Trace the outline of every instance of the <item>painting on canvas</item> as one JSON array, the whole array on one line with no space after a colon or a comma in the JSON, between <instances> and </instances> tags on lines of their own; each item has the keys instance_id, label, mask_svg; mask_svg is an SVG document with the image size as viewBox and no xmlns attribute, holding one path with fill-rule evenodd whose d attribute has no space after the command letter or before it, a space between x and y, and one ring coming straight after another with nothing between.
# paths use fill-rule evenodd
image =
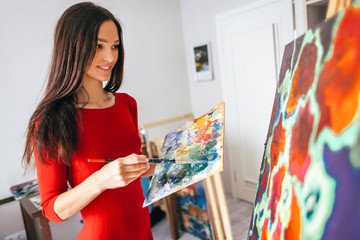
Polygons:
<instances>
[{"instance_id":1,"label":"painting on canvas","mask_svg":"<svg viewBox=\"0 0 360 240\"><path fill-rule=\"evenodd\" d=\"M210 217L205 191L205 187L203 181L201 181L182 189L175 194L177 215L179 218L180 228L185 231L188 232L201 239L213 239L212 232Z\"/></svg>"},{"instance_id":2,"label":"painting on canvas","mask_svg":"<svg viewBox=\"0 0 360 240\"><path fill-rule=\"evenodd\" d=\"M360 93L360 7L353 6L313 28L309 30L302 36L286 46L280 72L260 175L254 210L249 231L249 239L357 239L360 235Z\"/></svg>"},{"instance_id":3,"label":"painting on canvas","mask_svg":"<svg viewBox=\"0 0 360 240\"><path fill-rule=\"evenodd\" d=\"M183 125L166 135L161 151L160 158L171 159L181 159L206 160L206 163L188 164L157 164L155 171L152 178L148 192L145 199L144 207L166 196L222 170L223 170L223 144L224 122L224 103L222 102L206 114L192 121L188 121Z\"/></svg>"}]
</instances>

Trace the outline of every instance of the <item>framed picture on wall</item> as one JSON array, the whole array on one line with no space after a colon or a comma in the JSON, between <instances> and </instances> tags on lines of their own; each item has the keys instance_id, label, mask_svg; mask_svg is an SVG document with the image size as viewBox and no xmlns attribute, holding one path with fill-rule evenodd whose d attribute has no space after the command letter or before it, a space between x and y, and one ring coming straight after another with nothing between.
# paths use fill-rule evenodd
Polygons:
<instances>
[{"instance_id":1,"label":"framed picture on wall","mask_svg":"<svg viewBox=\"0 0 360 240\"><path fill-rule=\"evenodd\" d=\"M193 52L194 68L195 80L198 81L205 81L212 80L213 78L212 68L213 68L212 64L211 53L210 42L203 42L198 44L194 45L192 50Z\"/></svg>"}]
</instances>

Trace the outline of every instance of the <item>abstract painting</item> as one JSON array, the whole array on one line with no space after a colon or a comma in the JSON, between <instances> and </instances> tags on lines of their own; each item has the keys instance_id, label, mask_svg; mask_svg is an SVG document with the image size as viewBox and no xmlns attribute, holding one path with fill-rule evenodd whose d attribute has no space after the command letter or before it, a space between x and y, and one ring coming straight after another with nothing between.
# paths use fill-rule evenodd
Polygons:
<instances>
[{"instance_id":1,"label":"abstract painting","mask_svg":"<svg viewBox=\"0 0 360 240\"><path fill-rule=\"evenodd\" d=\"M318 25L285 47L283 59L270 122L260 175L254 209L249 231L248 239L359 239L360 233L360 7L352 6L345 11L341 11L334 17Z\"/></svg>"},{"instance_id":2,"label":"abstract painting","mask_svg":"<svg viewBox=\"0 0 360 240\"><path fill-rule=\"evenodd\" d=\"M200 181L190 186L186 187L175 193L175 197L177 204L177 215L179 218L180 228L185 231L188 232L201 239L213 239L210 220L210 215L206 198L205 189L203 181Z\"/></svg>"},{"instance_id":3,"label":"abstract painting","mask_svg":"<svg viewBox=\"0 0 360 240\"><path fill-rule=\"evenodd\" d=\"M224 103L222 102L206 114L192 121L188 121L183 125L166 135L164 141L161 151L160 158L171 159L183 159L206 160L206 163L182 164L157 164L150 185L149 190L145 198L144 207L166 196L222 170L223 170L223 144L224 122Z\"/></svg>"}]
</instances>

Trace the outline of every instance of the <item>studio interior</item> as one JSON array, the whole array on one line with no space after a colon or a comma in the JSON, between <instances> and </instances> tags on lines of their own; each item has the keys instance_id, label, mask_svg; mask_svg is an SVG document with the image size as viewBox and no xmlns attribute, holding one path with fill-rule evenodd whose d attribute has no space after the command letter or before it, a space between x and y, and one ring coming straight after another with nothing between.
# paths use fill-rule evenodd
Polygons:
<instances>
[{"instance_id":1,"label":"studio interior","mask_svg":"<svg viewBox=\"0 0 360 240\"><path fill-rule=\"evenodd\" d=\"M236 239L360 239L360 0L134 0L130 1L98 0L92 2L110 11L120 23L122 31L121 43L124 48L122 83L116 94L116 101L120 102L120 95L136 100L137 110L129 108L137 127L139 152L146 156L154 172L150 177L141 178L144 202L140 209L149 209L152 238L158 240ZM40 204L38 176L35 166L25 171L23 159L29 121L48 88L45 81L53 75L51 66L54 43L54 30L60 17L70 6L83 2L76 0L15 0L1 0L0 5L0 71L2 75L0 132L1 136L0 201L0 240L37 239L50 240L77 239L84 225L83 216L78 212L65 221L57 222L49 221ZM115 160L104 157L85 164L95 166ZM112 239L107 236L90 239ZM102 39L106 47L109 41ZM110 80L102 83L104 87Z\"/></svg>"}]
</instances>

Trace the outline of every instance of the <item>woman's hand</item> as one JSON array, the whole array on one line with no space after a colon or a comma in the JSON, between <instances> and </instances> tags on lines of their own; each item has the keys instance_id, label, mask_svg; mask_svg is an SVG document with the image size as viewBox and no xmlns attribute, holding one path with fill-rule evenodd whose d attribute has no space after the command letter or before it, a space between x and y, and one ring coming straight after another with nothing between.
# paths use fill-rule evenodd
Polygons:
<instances>
[{"instance_id":1,"label":"woman's hand","mask_svg":"<svg viewBox=\"0 0 360 240\"><path fill-rule=\"evenodd\" d=\"M146 156L142 155L132 154L123 158L119 158L107 164L99 170L96 174L96 181L99 185L100 191L108 189L112 189L120 187L124 187L133 181L149 169L149 165Z\"/></svg>"},{"instance_id":2,"label":"woman's hand","mask_svg":"<svg viewBox=\"0 0 360 240\"><path fill-rule=\"evenodd\" d=\"M55 201L54 206L54 210L59 217L64 220L72 216L90 203L94 199L105 190L126 186L149 169L146 156L141 155L132 154L126 157L117 159L107 164L82 182L77 186L59 195Z\"/></svg>"}]
</instances>

